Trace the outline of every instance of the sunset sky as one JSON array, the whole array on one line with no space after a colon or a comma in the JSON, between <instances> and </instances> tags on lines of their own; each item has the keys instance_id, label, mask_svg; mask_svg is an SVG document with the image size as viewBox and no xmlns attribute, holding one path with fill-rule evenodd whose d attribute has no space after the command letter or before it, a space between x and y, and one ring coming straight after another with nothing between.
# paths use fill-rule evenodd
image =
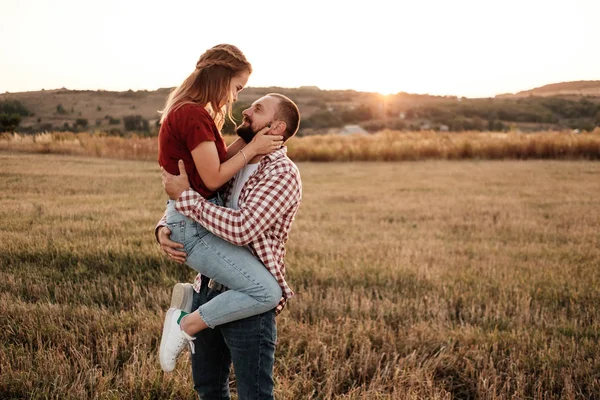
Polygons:
<instances>
[{"instance_id":1,"label":"sunset sky","mask_svg":"<svg viewBox=\"0 0 600 400\"><path fill-rule=\"evenodd\" d=\"M193 69L200 53L219 43L235 43L245 54L255 69L247 85L292 87L315 85L322 89L349 89L387 93L403 92L482 97L528 89L555 82L579 80L600 80L600 0L503 0L337 1L170 1L0 0L0 93L62 88L76 89L135 90L177 86Z\"/></svg>"}]
</instances>

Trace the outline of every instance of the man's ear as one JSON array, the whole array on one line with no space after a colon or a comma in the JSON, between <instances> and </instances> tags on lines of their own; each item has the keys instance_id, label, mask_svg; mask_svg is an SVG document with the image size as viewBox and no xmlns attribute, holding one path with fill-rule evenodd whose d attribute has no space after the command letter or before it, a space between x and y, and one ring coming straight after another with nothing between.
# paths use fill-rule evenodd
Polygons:
<instances>
[{"instance_id":1,"label":"man's ear","mask_svg":"<svg viewBox=\"0 0 600 400\"><path fill-rule=\"evenodd\" d=\"M273 128L271 130L272 134L279 135L283 135L287 127L286 123L283 121L279 121L275 123Z\"/></svg>"}]
</instances>

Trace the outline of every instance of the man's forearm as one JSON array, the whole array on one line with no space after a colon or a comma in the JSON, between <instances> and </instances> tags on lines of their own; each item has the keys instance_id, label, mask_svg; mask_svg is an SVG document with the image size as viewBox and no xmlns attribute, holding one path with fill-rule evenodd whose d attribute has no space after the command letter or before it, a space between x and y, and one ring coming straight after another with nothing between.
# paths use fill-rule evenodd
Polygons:
<instances>
[{"instance_id":1,"label":"man's forearm","mask_svg":"<svg viewBox=\"0 0 600 400\"><path fill-rule=\"evenodd\" d=\"M218 206L207 201L191 189L182 193L176 204L176 210L198 222L215 235L233 244L240 246L248 244L267 229L285 213L300 197L299 187L293 177L287 173L266 177L255 187L242 206L237 210Z\"/></svg>"}]
</instances>

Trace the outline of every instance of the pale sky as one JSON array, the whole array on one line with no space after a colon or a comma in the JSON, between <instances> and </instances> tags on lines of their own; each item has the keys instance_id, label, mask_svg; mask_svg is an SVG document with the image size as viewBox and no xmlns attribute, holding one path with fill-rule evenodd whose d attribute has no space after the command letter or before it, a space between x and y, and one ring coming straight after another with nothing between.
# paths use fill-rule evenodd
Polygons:
<instances>
[{"instance_id":1,"label":"pale sky","mask_svg":"<svg viewBox=\"0 0 600 400\"><path fill-rule=\"evenodd\" d=\"M289 1L196 1L109 0L97 1L75 0L0 0L0 93L62 88L74 89L135 90L177 86L193 71L196 61L205 50L219 43L233 43L243 51L255 69L247 85L291 87L314 84L322 89L349 89L387 93L405 92L480 97L529 89L551 83L579 80L600 80L600 0L449 0Z\"/></svg>"}]
</instances>

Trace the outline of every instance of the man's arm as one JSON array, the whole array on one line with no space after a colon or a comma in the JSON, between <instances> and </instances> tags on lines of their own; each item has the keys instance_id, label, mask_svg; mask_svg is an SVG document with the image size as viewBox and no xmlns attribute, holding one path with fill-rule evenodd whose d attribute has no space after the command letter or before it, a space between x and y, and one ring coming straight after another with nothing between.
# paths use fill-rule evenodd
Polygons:
<instances>
[{"instance_id":1,"label":"man's arm","mask_svg":"<svg viewBox=\"0 0 600 400\"><path fill-rule=\"evenodd\" d=\"M296 171L287 168L279 172L270 174L267 178L260 180L248 195L245 203L240 209L235 210L215 205L207 201L194 191L189 188L182 193L176 203L176 210L200 223L214 234L236 245L247 245L258 235L266 230L285 213L288 209L301 199L300 187Z\"/></svg>"}]
</instances>

